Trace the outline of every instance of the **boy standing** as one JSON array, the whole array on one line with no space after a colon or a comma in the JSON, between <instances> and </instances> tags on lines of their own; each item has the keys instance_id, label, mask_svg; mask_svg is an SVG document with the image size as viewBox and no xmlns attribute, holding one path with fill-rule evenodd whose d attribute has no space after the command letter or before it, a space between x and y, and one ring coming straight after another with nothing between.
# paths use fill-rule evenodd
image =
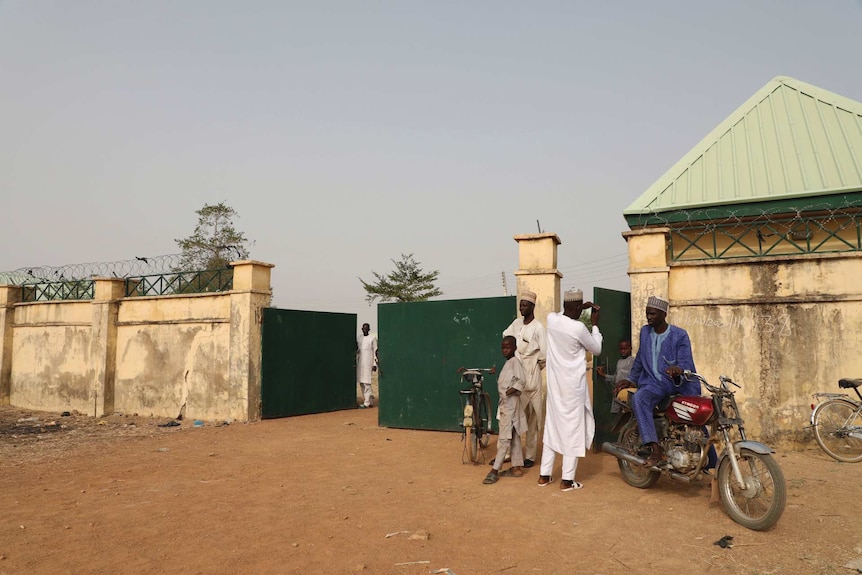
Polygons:
<instances>
[{"instance_id":1,"label":"boy standing","mask_svg":"<svg viewBox=\"0 0 862 575\"><path fill-rule=\"evenodd\" d=\"M507 360L498 377L499 411L499 431L496 457L492 469L483 481L484 484L492 484L497 482L499 476L510 477L520 477L524 474L522 469L524 461L520 435L526 428L526 420L523 406L520 401L519 397L525 386L525 373L521 362L515 357L516 339L512 336L507 336L502 339L501 347L502 353ZM508 470L500 472L506 453L511 448L511 466Z\"/></svg>"}]
</instances>

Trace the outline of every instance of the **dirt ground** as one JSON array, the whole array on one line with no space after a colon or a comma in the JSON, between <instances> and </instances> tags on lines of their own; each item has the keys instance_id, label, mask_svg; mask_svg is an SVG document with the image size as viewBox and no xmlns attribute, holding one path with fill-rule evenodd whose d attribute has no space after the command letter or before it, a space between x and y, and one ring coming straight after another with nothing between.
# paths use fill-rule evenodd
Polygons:
<instances>
[{"instance_id":1,"label":"dirt ground","mask_svg":"<svg viewBox=\"0 0 862 575\"><path fill-rule=\"evenodd\" d=\"M788 483L788 506L780 522L769 532L750 532L731 521L718 505L708 503L709 487L680 485L663 479L649 491L631 488L620 479L615 458L595 453L582 460L577 474L585 489L561 494L557 483L538 489L536 467L519 479L503 478L494 486L481 484L489 465L463 464L459 434L378 428L377 409L353 410L251 423L157 426L168 421L117 414L98 420L84 416L36 413L0 407L0 574L27 573L283 573L454 574L535 573L665 573L792 574L856 572L842 566L862 556L862 466L831 461L812 444L806 451L777 454ZM734 548L722 549L713 542L732 534ZM493 457L494 440L486 456Z\"/></svg>"}]
</instances>

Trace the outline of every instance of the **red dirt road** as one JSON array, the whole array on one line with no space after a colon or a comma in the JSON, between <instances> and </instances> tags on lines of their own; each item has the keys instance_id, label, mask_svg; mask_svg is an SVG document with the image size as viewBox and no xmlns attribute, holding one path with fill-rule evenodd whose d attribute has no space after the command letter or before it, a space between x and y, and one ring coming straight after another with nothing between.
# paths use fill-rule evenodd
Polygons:
<instances>
[{"instance_id":1,"label":"red dirt road","mask_svg":"<svg viewBox=\"0 0 862 575\"><path fill-rule=\"evenodd\" d=\"M582 461L577 474L585 489L561 494L557 483L538 489L536 467L519 479L503 478L493 487L481 484L489 466L463 465L458 434L378 428L375 408L227 426L157 428L153 419L112 416L101 426L86 418L64 418L0 408L0 574L35 573L304 573L428 574L446 568L456 575L534 573L853 573L842 565L862 556L862 466L833 462L816 449L777 455L788 482L788 508L777 526L766 533L750 532L731 521L718 505L708 504L709 488L661 482L645 492L628 486L620 478L614 458L594 453ZM69 425L59 430L23 434L17 420L29 415ZM732 550L712 545L725 534L735 536Z\"/></svg>"}]
</instances>

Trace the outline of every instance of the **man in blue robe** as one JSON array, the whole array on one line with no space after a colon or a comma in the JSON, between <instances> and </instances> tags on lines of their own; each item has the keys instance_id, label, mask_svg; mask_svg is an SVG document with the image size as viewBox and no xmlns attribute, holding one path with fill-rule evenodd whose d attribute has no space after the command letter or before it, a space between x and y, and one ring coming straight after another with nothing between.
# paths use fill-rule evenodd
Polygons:
<instances>
[{"instance_id":1,"label":"man in blue robe","mask_svg":"<svg viewBox=\"0 0 862 575\"><path fill-rule=\"evenodd\" d=\"M664 399L674 393L697 396L701 394L698 380L689 381L681 376L684 370L696 371L692 355L691 343L688 333L682 328L668 324L666 320L669 302L661 297L652 296L647 300L646 311L647 324L640 329L639 348L628 378L617 383L619 389L635 384L638 389L632 400L634 413L637 420L643 444L650 450L645 467L653 467L665 459L659 444L653 414L655 407Z\"/></svg>"}]
</instances>

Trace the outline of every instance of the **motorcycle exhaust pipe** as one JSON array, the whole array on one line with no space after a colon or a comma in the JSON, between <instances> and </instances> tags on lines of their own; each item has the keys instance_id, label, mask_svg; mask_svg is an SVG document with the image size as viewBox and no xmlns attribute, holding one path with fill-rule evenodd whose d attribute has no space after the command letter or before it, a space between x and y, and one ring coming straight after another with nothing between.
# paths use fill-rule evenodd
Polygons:
<instances>
[{"instance_id":1,"label":"motorcycle exhaust pipe","mask_svg":"<svg viewBox=\"0 0 862 575\"><path fill-rule=\"evenodd\" d=\"M642 466L646 463L646 459L640 457L627 451L616 444L609 442L602 443L602 451L612 455L617 458L624 460L634 465ZM667 470L671 478L685 482L691 482L691 477L671 470ZM649 469L662 470L657 467L653 467Z\"/></svg>"},{"instance_id":2,"label":"motorcycle exhaust pipe","mask_svg":"<svg viewBox=\"0 0 862 575\"><path fill-rule=\"evenodd\" d=\"M609 442L602 443L602 451L610 454L619 459L622 459L634 465L643 466L647 460L627 451L616 444Z\"/></svg>"}]
</instances>

